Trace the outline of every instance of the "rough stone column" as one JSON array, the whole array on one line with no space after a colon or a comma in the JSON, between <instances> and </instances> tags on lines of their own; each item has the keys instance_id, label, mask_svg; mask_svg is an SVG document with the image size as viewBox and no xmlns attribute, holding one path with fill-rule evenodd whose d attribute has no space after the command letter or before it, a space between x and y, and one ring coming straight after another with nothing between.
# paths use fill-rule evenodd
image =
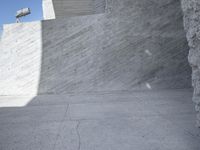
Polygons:
<instances>
[{"instance_id":1,"label":"rough stone column","mask_svg":"<svg viewBox=\"0 0 200 150\"><path fill-rule=\"evenodd\" d=\"M106 0L43 0L43 8L44 20L54 19L78 16L91 15L104 13L105 11L106 4Z\"/></svg>"},{"instance_id":2,"label":"rough stone column","mask_svg":"<svg viewBox=\"0 0 200 150\"><path fill-rule=\"evenodd\" d=\"M42 9L43 7L43 16L44 20L55 19L55 14L53 5L53 1L51 0L43 0L42 3L43 1L42 5L43 5Z\"/></svg>"},{"instance_id":3,"label":"rough stone column","mask_svg":"<svg viewBox=\"0 0 200 150\"><path fill-rule=\"evenodd\" d=\"M185 29L187 32L187 38L190 49L189 55L188 60L189 58L189 62L192 68L192 82L194 89L194 94L193 101L194 101L196 105L195 108L198 113L197 116L197 126L200 127L200 0L182 0L182 7L184 15L184 25Z\"/></svg>"}]
</instances>

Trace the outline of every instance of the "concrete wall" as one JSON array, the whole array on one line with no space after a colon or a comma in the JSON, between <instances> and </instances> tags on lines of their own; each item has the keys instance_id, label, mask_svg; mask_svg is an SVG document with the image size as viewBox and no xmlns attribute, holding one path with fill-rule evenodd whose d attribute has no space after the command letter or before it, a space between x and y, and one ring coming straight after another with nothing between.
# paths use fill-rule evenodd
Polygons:
<instances>
[{"instance_id":1,"label":"concrete wall","mask_svg":"<svg viewBox=\"0 0 200 150\"><path fill-rule=\"evenodd\" d=\"M42 33L43 43L41 73L40 83L38 93L61 93L87 91L103 91L124 90L147 89L176 88L187 88L191 85L190 81L191 73L190 68L187 61L188 49L182 22L182 15L180 1L176 0L133 0L109 0L107 4L107 9L105 14L76 17L46 21L42 22ZM63 18L65 18L65 12L62 12ZM58 9L55 5L55 14ZM58 3L59 1L54 1Z\"/></svg>"},{"instance_id":2,"label":"concrete wall","mask_svg":"<svg viewBox=\"0 0 200 150\"><path fill-rule=\"evenodd\" d=\"M37 94L38 84L40 76L41 58L41 47L42 43L41 38L41 22L32 22L30 23L21 23L17 24L5 25L4 26L0 50L0 95L24 95L33 94L33 95Z\"/></svg>"},{"instance_id":3,"label":"concrete wall","mask_svg":"<svg viewBox=\"0 0 200 150\"><path fill-rule=\"evenodd\" d=\"M182 15L180 2L177 0L115 0L108 0L105 13L86 16L72 17L65 17L65 11L58 12L61 18L54 20L47 20L40 22L18 24L8 25L4 30L0 60L1 64L0 69L2 73L0 76L0 94L12 95L25 94L62 94L70 92L105 91L130 90L173 88L186 88L190 87L190 78L191 74L187 59L188 51L187 43L182 23ZM55 4L55 14L59 10Z\"/></svg>"},{"instance_id":4,"label":"concrete wall","mask_svg":"<svg viewBox=\"0 0 200 150\"><path fill-rule=\"evenodd\" d=\"M89 15L93 14L104 13L105 11L106 4L106 0L43 0L43 5L44 19L53 19L58 18L63 16L67 17L72 16L76 16Z\"/></svg>"},{"instance_id":5,"label":"concrete wall","mask_svg":"<svg viewBox=\"0 0 200 150\"><path fill-rule=\"evenodd\" d=\"M188 43L190 47L189 57L189 61L192 68L192 81L194 89L194 94L193 101L194 101L196 105L195 107L197 112L198 112L197 119L197 126L200 127L200 1L198 0L182 0L182 7L184 15L184 25L186 32L187 30L187 35Z\"/></svg>"},{"instance_id":6,"label":"concrete wall","mask_svg":"<svg viewBox=\"0 0 200 150\"><path fill-rule=\"evenodd\" d=\"M52 0L43 0L42 2L43 14L43 18L46 20L51 19L55 19L55 15L54 8Z\"/></svg>"}]
</instances>

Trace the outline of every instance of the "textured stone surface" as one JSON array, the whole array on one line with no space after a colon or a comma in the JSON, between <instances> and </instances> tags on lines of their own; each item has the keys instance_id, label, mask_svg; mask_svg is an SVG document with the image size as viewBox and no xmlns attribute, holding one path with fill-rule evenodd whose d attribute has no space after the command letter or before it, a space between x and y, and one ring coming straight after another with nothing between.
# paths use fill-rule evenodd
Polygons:
<instances>
[{"instance_id":1,"label":"textured stone surface","mask_svg":"<svg viewBox=\"0 0 200 150\"><path fill-rule=\"evenodd\" d=\"M41 22L27 23L9 25L4 29L0 59L1 64L0 68L1 72L0 77L0 95L43 94L61 94L71 92L104 91L134 90L139 89L184 88L190 87L190 68L187 61L188 49L182 23L182 14L179 0L122 0L108 0L105 13L86 16L72 17L62 18L54 20L46 20ZM65 17L66 13L64 10L59 13ZM55 14L56 14L59 9L55 7ZM59 6L61 1L57 1Z\"/></svg>"},{"instance_id":2,"label":"textured stone surface","mask_svg":"<svg viewBox=\"0 0 200 150\"><path fill-rule=\"evenodd\" d=\"M0 53L0 95L14 95L33 94L33 95L37 94L37 90L39 82L41 62L41 48L42 44L41 37L41 22L32 22L30 23L23 23L7 25L4 25L4 29L1 42Z\"/></svg>"},{"instance_id":3,"label":"textured stone surface","mask_svg":"<svg viewBox=\"0 0 200 150\"><path fill-rule=\"evenodd\" d=\"M43 15L43 18L46 20L51 19L55 19L55 14L52 0L42 0Z\"/></svg>"},{"instance_id":4,"label":"textured stone surface","mask_svg":"<svg viewBox=\"0 0 200 150\"><path fill-rule=\"evenodd\" d=\"M190 49L189 56L189 61L192 67L192 82L194 89L194 94L193 101L194 101L196 105L195 107L197 112L198 112L197 119L197 126L199 126L200 128L200 1L198 0L182 0L182 7L184 15L184 25L185 29L187 32L187 37Z\"/></svg>"},{"instance_id":5,"label":"textured stone surface","mask_svg":"<svg viewBox=\"0 0 200 150\"><path fill-rule=\"evenodd\" d=\"M194 126L195 118L195 113L191 100L192 92L189 88L184 90L158 90L154 91L126 92L122 91L118 92L96 93L86 93L62 95L43 95L34 97L28 104L23 107L19 107L14 105L21 100L28 99L31 97L11 97L5 96L0 98L0 150L40 150L38 149L46 150L200 150L200 130ZM4 106L7 102L7 107Z\"/></svg>"},{"instance_id":6,"label":"textured stone surface","mask_svg":"<svg viewBox=\"0 0 200 150\"><path fill-rule=\"evenodd\" d=\"M102 91L125 90L167 88L181 88L190 87L190 82L191 74L187 59L188 49L182 22L182 15L180 2L176 0L155 0L151 1L145 0L109 0L107 3L107 9L105 14L65 18L68 13L63 12L63 18L49 21L43 21L42 26L42 36L43 40L42 59L40 83L38 93L61 93L87 91Z\"/></svg>"},{"instance_id":7,"label":"textured stone surface","mask_svg":"<svg viewBox=\"0 0 200 150\"><path fill-rule=\"evenodd\" d=\"M105 12L106 2L108 0L43 0L43 5L44 19L52 19L59 18L63 16L67 17L74 16L90 15L94 14L103 13Z\"/></svg>"}]
</instances>

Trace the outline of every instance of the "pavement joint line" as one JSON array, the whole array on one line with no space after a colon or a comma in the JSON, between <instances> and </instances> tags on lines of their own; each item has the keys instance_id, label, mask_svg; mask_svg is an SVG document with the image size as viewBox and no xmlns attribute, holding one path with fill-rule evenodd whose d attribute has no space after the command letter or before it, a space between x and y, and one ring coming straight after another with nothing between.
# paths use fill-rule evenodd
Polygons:
<instances>
[{"instance_id":1,"label":"pavement joint line","mask_svg":"<svg viewBox=\"0 0 200 150\"><path fill-rule=\"evenodd\" d=\"M81 136L79 130L79 126L80 128L81 121L77 121L76 131L78 138L78 150L82 149L81 148Z\"/></svg>"},{"instance_id":2,"label":"pavement joint line","mask_svg":"<svg viewBox=\"0 0 200 150\"><path fill-rule=\"evenodd\" d=\"M65 120L65 118L67 115L68 110L69 106L69 104L67 104L66 110L64 114L63 119L62 119L58 128L58 129L56 137L55 142L53 146L53 150L55 150L59 136L60 136L60 132L63 124Z\"/></svg>"}]
</instances>

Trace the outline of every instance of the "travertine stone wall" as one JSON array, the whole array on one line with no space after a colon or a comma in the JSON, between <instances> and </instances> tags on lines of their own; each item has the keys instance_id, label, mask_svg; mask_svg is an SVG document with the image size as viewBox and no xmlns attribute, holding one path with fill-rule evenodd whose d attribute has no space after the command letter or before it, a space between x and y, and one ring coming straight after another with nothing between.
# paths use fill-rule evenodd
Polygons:
<instances>
[{"instance_id":1,"label":"travertine stone wall","mask_svg":"<svg viewBox=\"0 0 200 150\"><path fill-rule=\"evenodd\" d=\"M63 18L47 21L43 21L42 26L42 35L43 41L41 73L39 89L38 93L60 93L90 91L105 91L124 90L147 89L176 88L187 88L191 86L191 71L187 60L188 48L183 27L180 1L176 0L115 0L108 0L106 13L95 15L66 18L67 13L62 11L55 7L55 13L59 10Z\"/></svg>"},{"instance_id":2,"label":"travertine stone wall","mask_svg":"<svg viewBox=\"0 0 200 150\"><path fill-rule=\"evenodd\" d=\"M189 45L190 49L189 56L189 61L192 68L192 82L194 89L194 94L193 101L194 101L196 105L195 107L197 112L198 112L197 119L197 126L200 127L200 1L198 0L182 0L182 7L184 15L184 25L185 29L187 32L187 38Z\"/></svg>"},{"instance_id":3,"label":"travertine stone wall","mask_svg":"<svg viewBox=\"0 0 200 150\"><path fill-rule=\"evenodd\" d=\"M40 75L41 59L41 48L42 44L41 37L41 22L33 22L29 23L24 23L5 25L4 26L2 38L0 45L0 95L33 95L37 94L38 87Z\"/></svg>"},{"instance_id":4,"label":"travertine stone wall","mask_svg":"<svg viewBox=\"0 0 200 150\"><path fill-rule=\"evenodd\" d=\"M106 2L108 0L43 0L43 5L44 19L52 19L59 18L63 16L67 17L74 16L91 15L95 14L104 13L105 12Z\"/></svg>"},{"instance_id":5,"label":"travertine stone wall","mask_svg":"<svg viewBox=\"0 0 200 150\"><path fill-rule=\"evenodd\" d=\"M188 49L182 22L182 14L180 1L176 0L108 0L105 13L84 16L72 17L66 17L68 13L64 11L58 12L61 15L59 19L37 22L13 24L5 26L2 40L2 47L0 50L0 95L16 95L39 94L63 94L71 92L105 91L132 90L145 90L173 88L187 88L191 86L191 69L187 61ZM54 5L55 11L61 11L56 7L59 5Z\"/></svg>"},{"instance_id":6,"label":"travertine stone wall","mask_svg":"<svg viewBox=\"0 0 200 150\"><path fill-rule=\"evenodd\" d=\"M55 19L55 14L54 10L53 1L51 0L43 0L42 3L43 13L43 17L45 20L54 19Z\"/></svg>"}]
</instances>

